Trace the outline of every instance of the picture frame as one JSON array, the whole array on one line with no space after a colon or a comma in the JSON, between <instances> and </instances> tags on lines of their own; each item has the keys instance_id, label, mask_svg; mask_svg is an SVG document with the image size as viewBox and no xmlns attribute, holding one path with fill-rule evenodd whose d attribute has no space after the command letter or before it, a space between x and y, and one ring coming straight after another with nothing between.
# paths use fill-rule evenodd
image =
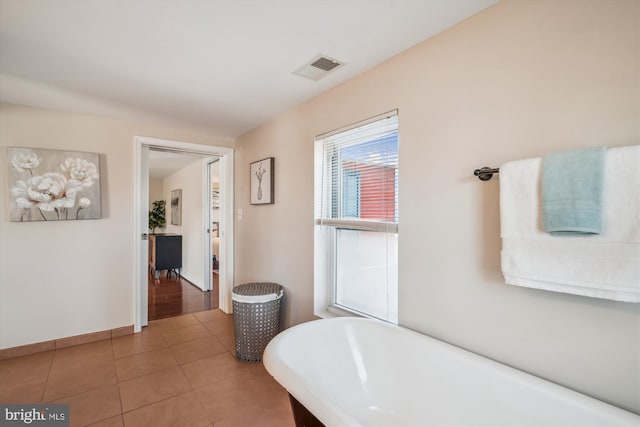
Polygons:
<instances>
[{"instance_id":1,"label":"picture frame","mask_svg":"<svg viewBox=\"0 0 640 427\"><path fill-rule=\"evenodd\" d=\"M7 147L7 155L9 168L10 222L62 221L98 219L102 217L101 206L100 155L96 153L23 147Z\"/></svg>"},{"instance_id":2,"label":"picture frame","mask_svg":"<svg viewBox=\"0 0 640 427\"><path fill-rule=\"evenodd\" d=\"M218 181L217 183L213 183L212 187L211 200L211 207L214 211L220 208L220 185Z\"/></svg>"},{"instance_id":3,"label":"picture frame","mask_svg":"<svg viewBox=\"0 0 640 427\"><path fill-rule=\"evenodd\" d=\"M173 225L182 226L182 189L177 189L172 191L171 192L171 224Z\"/></svg>"},{"instance_id":4,"label":"picture frame","mask_svg":"<svg viewBox=\"0 0 640 427\"><path fill-rule=\"evenodd\" d=\"M250 204L253 205L274 204L274 157L269 157L264 159L253 162L250 165Z\"/></svg>"}]
</instances>

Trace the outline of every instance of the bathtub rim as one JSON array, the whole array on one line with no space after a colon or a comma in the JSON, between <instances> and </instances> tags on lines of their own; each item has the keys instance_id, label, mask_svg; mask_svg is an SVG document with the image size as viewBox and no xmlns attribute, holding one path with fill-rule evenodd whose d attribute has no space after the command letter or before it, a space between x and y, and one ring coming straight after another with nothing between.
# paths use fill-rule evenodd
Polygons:
<instances>
[{"instance_id":1,"label":"bathtub rim","mask_svg":"<svg viewBox=\"0 0 640 427\"><path fill-rule=\"evenodd\" d=\"M303 377L277 358L276 346L283 340L300 329L305 329L315 326L317 322L339 322L344 319L361 320L373 320L384 324L381 320L374 319L351 317L332 317L313 320L296 325L281 332L268 343L263 355L263 363L266 370L282 387L326 426L360 427L361 425L339 407L315 392L311 384ZM287 378L284 382L278 379L278 375Z\"/></svg>"},{"instance_id":2,"label":"bathtub rim","mask_svg":"<svg viewBox=\"0 0 640 427\"><path fill-rule=\"evenodd\" d=\"M623 425L640 425L640 415L535 375L446 342L428 335L417 332L402 326L371 318L345 317L336 317L313 320L296 325L280 333L268 344L263 357L264 366L270 375L322 422L328 426L334 425L347 426L362 426L359 422L329 399L315 391L312 384L284 362L278 358L278 347L281 341L286 340L289 335L296 333L303 329L322 327L328 323L369 323L423 340L429 340L446 351L452 351L458 355L471 358L473 362L507 377L512 380L526 383L531 387L562 400L568 400L599 415L617 420Z\"/></svg>"}]
</instances>

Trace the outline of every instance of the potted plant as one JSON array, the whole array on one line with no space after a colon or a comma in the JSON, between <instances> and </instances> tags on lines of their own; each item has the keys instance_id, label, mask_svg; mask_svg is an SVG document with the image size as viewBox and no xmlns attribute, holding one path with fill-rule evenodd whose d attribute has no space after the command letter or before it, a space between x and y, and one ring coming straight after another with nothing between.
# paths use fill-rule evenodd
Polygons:
<instances>
[{"instance_id":1,"label":"potted plant","mask_svg":"<svg viewBox=\"0 0 640 427\"><path fill-rule=\"evenodd\" d=\"M164 228L166 223L166 219L165 215L166 213L165 208L166 202L163 200L155 200L152 205L152 210L149 211L149 227L151 230L151 234L155 234L155 228Z\"/></svg>"}]
</instances>

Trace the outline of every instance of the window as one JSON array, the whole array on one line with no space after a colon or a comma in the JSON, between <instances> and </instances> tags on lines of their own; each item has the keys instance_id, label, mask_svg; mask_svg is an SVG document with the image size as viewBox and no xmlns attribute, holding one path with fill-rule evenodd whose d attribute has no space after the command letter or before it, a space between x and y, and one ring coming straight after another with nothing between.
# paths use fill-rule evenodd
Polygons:
<instances>
[{"instance_id":1,"label":"window","mask_svg":"<svg viewBox=\"0 0 640 427\"><path fill-rule=\"evenodd\" d=\"M347 218L360 218L360 171L356 170L343 170L343 183L342 188L343 192L342 201L342 217Z\"/></svg>"},{"instance_id":2,"label":"window","mask_svg":"<svg viewBox=\"0 0 640 427\"><path fill-rule=\"evenodd\" d=\"M324 311L357 313L397 323L398 187L398 117L395 111L364 122L317 137L315 156L315 302L316 314L322 316Z\"/></svg>"}]
</instances>

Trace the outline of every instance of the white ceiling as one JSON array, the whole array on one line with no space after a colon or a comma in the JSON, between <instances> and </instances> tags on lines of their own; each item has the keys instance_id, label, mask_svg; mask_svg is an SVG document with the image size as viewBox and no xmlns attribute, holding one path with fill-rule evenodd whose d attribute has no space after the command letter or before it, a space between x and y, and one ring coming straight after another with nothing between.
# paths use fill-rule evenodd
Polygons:
<instances>
[{"instance_id":1,"label":"white ceiling","mask_svg":"<svg viewBox=\"0 0 640 427\"><path fill-rule=\"evenodd\" d=\"M149 174L149 178L154 179L162 179L194 163L199 162L207 156L183 152L169 152L165 151L149 150L148 160Z\"/></svg>"},{"instance_id":2,"label":"white ceiling","mask_svg":"<svg viewBox=\"0 0 640 427\"><path fill-rule=\"evenodd\" d=\"M493 4L496 0L312 0L194 1L142 0L134 1L0 0L0 101L121 118L179 124L225 137L236 137L279 114L365 71L431 36ZM291 74L320 52L348 64L317 83Z\"/></svg>"}]
</instances>

